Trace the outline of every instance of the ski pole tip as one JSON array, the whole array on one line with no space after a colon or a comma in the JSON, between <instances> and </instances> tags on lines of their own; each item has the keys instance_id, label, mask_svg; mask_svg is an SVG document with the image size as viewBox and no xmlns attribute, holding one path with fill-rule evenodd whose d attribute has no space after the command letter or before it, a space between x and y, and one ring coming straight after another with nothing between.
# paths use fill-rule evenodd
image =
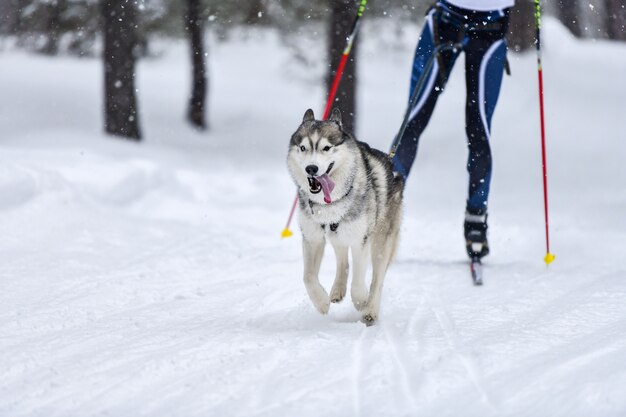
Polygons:
<instances>
[{"instance_id":1,"label":"ski pole tip","mask_svg":"<svg viewBox=\"0 0 626 417\"><path fill-rule=\"evenodd\" d=\"M544 260L546 264L546 265L550 265L555 259L555 255L551 253L547 253L545 257L544 256Z\"/></svg>"},{"instance_id":2,"label":"ski pole tip","mask_svg":"<svg viewBox=\"0 0 626 417\"><path fill-rule=\"evenodd\" d=\"M288 229L290 228L286 228L282 231L281 235L281 238L287 238L292 236L294 234Z\"/></svg>"}]
</instances>

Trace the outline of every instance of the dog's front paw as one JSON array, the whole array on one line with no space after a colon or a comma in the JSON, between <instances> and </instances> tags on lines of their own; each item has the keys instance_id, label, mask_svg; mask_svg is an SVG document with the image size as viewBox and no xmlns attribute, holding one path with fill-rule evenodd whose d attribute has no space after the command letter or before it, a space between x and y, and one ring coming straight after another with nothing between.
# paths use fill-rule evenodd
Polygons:
<instances>
[{"instance_id":1,"label":"dog's front paw","mask_svg":"<svg viewBox=\"0 0 626 417\"><path fill-rule=\"evenodd\" d=\"M377 323L376 322L378 319L378 312L374 313L374 312L367 311L368 309L366 308L361 317L361 321L368 327L372 326Z\"/></svg>"},{"instance_id":2,"label":"dog's front paw","mask_svg":"<svg viewBox=\"0 0 626 417\"><path fill-rule=\"evenodd\" d=\"M329 310L330 304L330 299L324 288L320 285L308 291L310 299L317 310L322 314L327 314Z\"/></svg>"},{"instance_id":3,"label":"dog's front paw","mask_svg":"<svg viewBox=\"0 0 626 417\"><path fill-rule=\"evenodd\" d=\"M319 312L324 315L328 313L329 312L330 304L330 300L328 296L327 296L323 299L321 299L313 302L314 305Z\"/></svg>"},{"instance_id":4,"label":"dog's front paw","mask_svg":"<svg viewBox=\"0 0 626 417\"><path fill-rule=\"evenodd\" d=\"M371 316L372 315L366 315L362 317L361 321L368 327L372 326L377 323L376 322L377 319L376 318Z\"/></svg>"},{"instance_id":5,"label":"dog's front paw","mask_svg":"<svg viewBox=\"0 0 626 417\"><path fill-rule=\"evenodd\" d=\"M367 302L366 306L361 310L361 321L367 325L368 327L374 325L378 319L380 303L375 299L370 298Z\"/></svg>"},{"instance_id":6,"label":"dog's front paw","mask_svg":"<svg viewBox=\"0 0 626 417\"><path fill-rule=\"evenodd\" d=\"M330 295L330 301L333 303L338 303L342 301L345 296L346 292L346 288L344 285L343 287L339 286L333 285Z\"/></svg>"},{"instance_id":7,"label":"dog's front paw","mask_svg":"<svg viewBox=\"0 0 626 417\"><path fill-rule=\"evenodd\" d=\"M366 324L367 327L371 326L375 324L378 318L378 311L377 311L369 306L366 306L362 311L362 316L361 321Z\"/></svg>"}]
</instances>

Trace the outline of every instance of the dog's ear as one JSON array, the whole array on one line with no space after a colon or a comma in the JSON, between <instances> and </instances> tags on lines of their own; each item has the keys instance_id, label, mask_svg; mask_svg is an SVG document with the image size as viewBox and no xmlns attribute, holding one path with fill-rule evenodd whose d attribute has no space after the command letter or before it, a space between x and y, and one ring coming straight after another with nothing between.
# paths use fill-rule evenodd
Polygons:
<instances>
[{"instance_id":1,"label":"dog's ear","mask_svg":"<svg viewBox=\"0 0 626 417\"><path fill-rule=\"evenodd\" d=\"M333 109L329 120L337 122L341 127L342 125L342 117L341 112L339 108L335 107Z\"/></svg>"},{"instance_id":2,"label":"dog's ear","mask_svg":"<svg viewBox=\"0 0 626 417\"><path fill-rule=\"evenodd\" d=\"M308 109L305 113L303 118L303 122L314 121L315 119L314 113L312 109Z\"/></svg>"}]
</instances>

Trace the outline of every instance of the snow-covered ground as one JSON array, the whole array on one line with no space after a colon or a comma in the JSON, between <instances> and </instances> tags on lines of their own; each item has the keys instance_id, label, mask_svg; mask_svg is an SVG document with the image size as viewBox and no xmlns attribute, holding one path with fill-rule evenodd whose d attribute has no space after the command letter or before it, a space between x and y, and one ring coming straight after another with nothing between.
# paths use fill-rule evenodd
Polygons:
<instances>
[{"instance_id":1,"label":"snow-covered ground","mask_svg":"<svg viewBox=\"0 0 626 417\"><path fill-rule=\"evenodd\" d=\"M101 135L101 64L98 60L48 59L11 50L0 54L0 416L522 416L626 416L626 140L626 44L573 40L552 20L545 25L544 68L551 208L551 248L558 258L548 269L542 261L545 256L535 54L510 56L514 76L505 78L493 128L494 175L490 205L491 254L486 260L484 287L472 287L464 253L462 223L466 186L463 104L465 91L460 62L424 136L408 188L399 257L388 273L379 325L366 329L348 299L321 317L310 304L303 286L299 233L287 240L279 239L295 192L284 165L288 138L309 106L320 114L325 96L319 82L321 65L298 65L272 32L256 32L211 45L211 132L202 135L183 122L189 71L185 44L162 42L163 58L141 61L138 71L140 114L145 141L139 145ZM358 138L386 150L401 120L408 87L408 73L418 27L405 27L399 46L383 41L393 29L368 24L362 34ZM322 267L324 285L329 286L335 263L330 249ZM308 58L322 52L322 38L308 50Z\"/></svg>"}]
</instances>

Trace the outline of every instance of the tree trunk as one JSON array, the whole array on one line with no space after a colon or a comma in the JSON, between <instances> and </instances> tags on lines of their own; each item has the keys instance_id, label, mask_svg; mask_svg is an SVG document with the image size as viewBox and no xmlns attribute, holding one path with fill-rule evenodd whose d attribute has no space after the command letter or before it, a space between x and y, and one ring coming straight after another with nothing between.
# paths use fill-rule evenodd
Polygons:
<instances>
[{"instance_id":1,"label":"tree trunk","mask_svg":"<svg viewBox=\"0 0 626 417\"><path fill-rule=\"evenodd\" d=\"M5 0L0 2L0 34L6 35L10 35L17 34L18 32L20 16L19 9L20 11L18 0Z\"/></svg>"},{"instance_id":2,"label":"tree trunk","mask_svg":"<svg viewBox=\"0 0 626 417\"><path fill-rule=\"evenodd\" d=\"M203 36L203 28L202 21L199 16L200 5L198 0L187 0L187 11L185 15L185 28L189 35L192 58L192 89L189 101L188 114L189 121L196 127L204 130L207 126L205 115L206 111L207 80Z\"/></svg>"},{"instance_id":3,"label":"tree trunk","mask_svg":"<svg viewBox=\"0 0 626 417\"><path fill-rule=\"evenodd\" d=\"M605 0L605 25L608 39L616 40L626 40L626 5L624 0Z\"/></svg>"},{"instance_id":4,"label":"tree trunk","mask_svg":"<svg viewBox=\"0 0 626 417\"><path fill-rule=\"evenodd\" d=\"M42 25L41 36L45 39L45 43L40 47L39 52L48 55L54 55L58 54L61 17L61 9L66 6L59 0L46 3L42 5L44 13Z\"/></svg>"},{"instance_id":5,"label":"tree trunk","mask_svg":"<svg viewBox=\"0 0 626 417\"><path fill-rule=\"evenodd\" d=\"M264 0L252 0L250 3L250 7L246 19L246 24L250 25L254 25L262 23L266 21L267 11L267 6Z\"/></svg>"},{"instance_id":6,"label":"tree trunk","mask_svg":"<svg viewBox=\"0 0 626 417\"><path fill-rule=\"evenodd\" d=\"M511 10L510 18L509 31L507 37L507 41L512 51L519 52L524 51L534 46L536 29L535 23L534 4L529 1L517 1L515 5Z\"/></svg>"},{"instance_id":7,"label":"tree trunk","mask_svg":"<svg viewBox=\"0 0 626 417\"><path fill-rule=\"evenodd\" d=\"M356 14L358 6L358 2L347 0L329 0L331 12L328 52L329 56L329 65L326 80L326 91L329 91L335 76L337 68L346 44L346 40L350 33ZM354 132L356 125L356 92L357 78L356 76L357 66L356 62L358 37L354 43L341 80L333 105L333 107L339 107L342 114L343 124L349 132Z\"/></svg>"},{"instance_id":8,"label":"tree trunk","mask_svg":"<svg viewBox=\"0 0 626 417\"><path fill-rule=\"evenodd\" d=\"M135 90L135 50L137 43L136 27L137 23L135 4L133 0L101 0L101 6L103 17L104 45L105 93L105 131L110 134L140 141L141 136L139 126Z\"/></svg>"},{"instance_id":9,"label":"tree trunk","mask_svg":"<svg viewBox=\"0 0 626 417\"><path fill-rule=\"evenodd\" d=\"M579 38L583 37L582 20L581 11L578 0L560 0L556 2L557 17L560 21L575 37Z\"/></svg>"}]
</instances>

